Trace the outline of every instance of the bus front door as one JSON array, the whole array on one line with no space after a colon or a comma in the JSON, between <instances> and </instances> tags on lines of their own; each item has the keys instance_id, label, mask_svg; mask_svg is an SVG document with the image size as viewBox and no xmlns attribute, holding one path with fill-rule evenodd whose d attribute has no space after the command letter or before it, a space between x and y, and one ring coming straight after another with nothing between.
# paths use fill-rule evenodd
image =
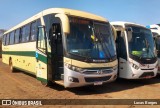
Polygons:
<instances>
[{"instance_id":1,"label":"bus front door","mask_svg":"<svg viewBox=\"0 0 160 108\"><path fill-rule=\"evenodd\" d=\"M49 38L50 36L51 52L52 72L53 73L52 77L54 82L59 82L57 83L62 82L59 84L63 85L64 75L63 56L63 49L62 38L61 27L60 23L56 23L52 24L52 30L49 32L51 32Z\"/></svg>"},{"instance_id":2,"label":"bus front door","mask_svg":"<svg viewBox=\"0 0 160 108\"><path fill-rule=\"evenodd\" d=\"M47 48L46 39L45 30L44 26L39 26L38 29L38 34L36 44L36 55L35 53L36 59L36 75L37 79L41 81L43 85L47 85L48 83L48 79L47 70L48 72L47 66L48 62L47 57Z\"/></svg>"},{"instance_id":3,"label":"bus front door","mask_svg":"<svg viewBox=\"0 0 160 108\"><path fill-rule=\"evenodd\" d=\"M116 44L117 50L118 64L118 76L121 77L125 76L127 71L129 71L125 69L127 69L127 54L126 45L125 36L122 34L125 34L121 32L123 31L117 31L117 35Z\"/></svg>"}]
</instances>

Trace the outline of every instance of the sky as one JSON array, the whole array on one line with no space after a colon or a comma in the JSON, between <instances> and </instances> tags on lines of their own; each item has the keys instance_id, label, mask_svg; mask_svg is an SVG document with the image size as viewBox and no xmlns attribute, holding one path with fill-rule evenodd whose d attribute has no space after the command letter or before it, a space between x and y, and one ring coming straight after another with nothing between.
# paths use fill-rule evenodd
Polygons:
<instances>
[{"instance_id":1,"label":"sky","mask_svg":"<svg viewBox=\"0 0 160 108\"><path fill-rule=\"evenodd\" d=\"M79 10L89 12L106 18L107 20L112 21L127 21L136 23L144 25L147 25L160 23L160 9L159 11L160 0L0 0L0 29L8 29L23 21L32 16L43 10L50 8L56 8L58 7L63 8L67 8Z\"/></svg>"}]
</instances>

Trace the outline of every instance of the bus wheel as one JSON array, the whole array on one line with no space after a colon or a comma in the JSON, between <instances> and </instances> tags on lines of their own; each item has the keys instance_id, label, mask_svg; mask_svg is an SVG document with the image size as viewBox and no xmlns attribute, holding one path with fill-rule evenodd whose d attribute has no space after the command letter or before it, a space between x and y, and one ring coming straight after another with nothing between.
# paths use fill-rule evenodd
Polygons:
<instances>
[{"instance_id":1,"label":"bus wheel","mask_svg":"<svg viewBox=\"0 0 160 108\"><path fill-rule=\"evenodd\" d=\"M52 84L52 82L50 81L46 82L48 83L41 81L41 84L45 86L51 86Z\"/></svg>"},{"instance_id":2,"label":"bus wheel","mask_svg":"<svg viewBox=\"0 0 160 108\"><path fill-rule=\"evenodd\" d=\"M47 86L47 83L46 83L42 81L41 80L41 84L45 86Z\"/></svg>"},{"instance_id":3,"label":"bus wheel","mask_svg":"<svg viewBox=\"0 0 160 108\"><path fill-rule=\"evenodd\" d=\"M11 58L9 62L10 70L11 72L15 72L16 70L13 66L13 64Z\"/></svg>"}]
</instances>

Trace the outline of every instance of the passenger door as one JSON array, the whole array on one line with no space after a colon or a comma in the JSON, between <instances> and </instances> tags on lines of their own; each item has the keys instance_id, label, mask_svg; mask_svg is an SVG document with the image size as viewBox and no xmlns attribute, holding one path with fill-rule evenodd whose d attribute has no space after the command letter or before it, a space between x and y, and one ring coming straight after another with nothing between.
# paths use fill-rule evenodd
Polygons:
<instances>
[{"instance_id":1,"label":"passenger door","mask_svg":"<svg viewBox=\"0 0 160 108\"><path fill-rule=\"evenodd\" d=\"M37 79L41 81L43 85L44 83L46 86L48 82L47 73L47 63L48 65L47 56L47 44L45 32L45 27L43 26L39 26L38 29L38 34L36 44L36 62L37 60L36 65L36 75Z\"/></svg>"},{"instance_id":2,"label":"passenger door","mask_svg":"<svg viewBox=\"0 0 160 108\"><path fill-rule=\"evenodd\" d=\"M50 38L51 36L50 40L51 38L51 47L52 61L52 65L53 79L56 80L63 80L64 69L63 66L64 68L63 63L63 45L62 38L61 27L60 23L53 23L52 26L52 32Z\"/></svg>"},{"instance_id":3,"label":"passenger door","mask_svg":"<svg viewBox=\"0 0 160 108\"><path fill-rule=\"evenodd\" d=\"M126 69L127 65L127 55L126 44L124 32L120 31L117 31L117 41L116 39L117 48L118 62L119 62L118 65L118 71L119 77L122 77L126 74L127 70L126 71L127 67Z\"/></svg>"}]
</instances>

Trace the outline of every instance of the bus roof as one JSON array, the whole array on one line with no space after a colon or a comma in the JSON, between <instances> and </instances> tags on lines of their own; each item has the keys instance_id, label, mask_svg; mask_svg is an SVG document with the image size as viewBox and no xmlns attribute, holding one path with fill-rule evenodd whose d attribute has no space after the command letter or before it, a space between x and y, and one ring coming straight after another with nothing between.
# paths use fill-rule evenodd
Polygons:
<instances>
[{"instance_id":1,"label":"bus roof","mask_svg":"<svg viewBox=\"0 0 160 108\"><path fill-rule=\"evenodd\" d=\"M143 25L142 25L135 23L122 21L115 21L110 23L113 25L116 25L114 24L119 25L125 26L123 25L127 24L131 24L144 27L147 28Z\"/></svg>"},{"instance_id":2,"label":"bus roof","mask_svg":"<svg viewBox=\"0 0 160 108\"><path fill-rule=\"evenodd\" d=\"M158 33L156 34L160 35L160 26L157 24L154 24L150 25L145 26L150 29L153 33Z\"/></svg>"},{"instance_id":3,"label":"bus roof","mask_svg":"<svg viewBox=\"0 0 160 108\"><path fill-rule=\"evenodd\" d=\"M59 14L57 13L65 14L73 16L81 17L90 19L95 20L108 22L108 20L100 16L95 15L90 13L77 10L70 9L64 8L49 8L51 9L47 9L42 11L26 20L22 22L10 29L3 34L5 34L10 32L20 27L22 27L22 26L27 24L37 19L39 19L39 18L48 14L55 14L53 13L57 14L55 13Z\"/></svg>"},{"instance_id":4,"label":"bus roof","mask_svg":"<svg viewBox=\"0 0 160 108\"><path fill-rule=\"evenodd\" d=\"M159 28L160 26L157 24L153 24L151 25L147 25L146 27L151 29L154 28Z\"/></svg>"}]
</instances>

